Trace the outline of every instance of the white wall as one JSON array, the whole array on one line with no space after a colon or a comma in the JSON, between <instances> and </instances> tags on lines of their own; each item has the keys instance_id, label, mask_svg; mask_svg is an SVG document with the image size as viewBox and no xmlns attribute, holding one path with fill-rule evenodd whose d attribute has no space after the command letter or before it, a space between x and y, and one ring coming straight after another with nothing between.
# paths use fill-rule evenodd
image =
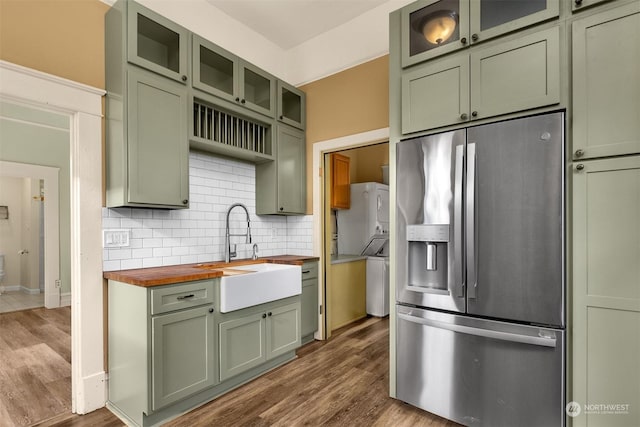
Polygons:
<instances>
[{"instance_id":1,"label":"white wall","mask_svg":"<svg viewBox=\"0 0 640 427\"><path fill-rule=\"evenodd\" d=\"M270 215L256 216L255 211L255 166L252 164L194 151L190 152L190 208L179 210L125 208L103 209L103 229L126 229L131 231L130 247L104 249L104 271L224 260L225 215L231 204L238 202L246 205L250 213L252 241L258 244L260 256L279 255L283 254L312 255L312 222L310 216L288 217ZM230 219L233 234L244 233L246 226L244 210L235 207ZM245 244L243 238L233 238L232 242L237 243L238 258L250 258L252 253L252 245Z\"/></svg>"},{"instance_id":2,"label":"white wall","mask_svg":"<svg viewBox=\"0 0 640 427\"><path fill-rule=\"evenodd\" d=\"M22 208L23 178L0 177L0 205L4 206L8 206L9 214L8 220L0 220L0 253L5 254L5 276L0 286L7 287L21 286L21 265L20 256L18 252L22 247Z\"/></svg>"}]
</instances>

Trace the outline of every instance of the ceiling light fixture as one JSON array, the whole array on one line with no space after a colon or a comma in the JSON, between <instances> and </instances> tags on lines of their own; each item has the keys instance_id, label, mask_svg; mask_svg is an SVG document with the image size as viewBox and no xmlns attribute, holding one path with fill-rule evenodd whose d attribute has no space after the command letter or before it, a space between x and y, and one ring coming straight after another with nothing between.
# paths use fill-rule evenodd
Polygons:
<instances>
[{"instance_id":1,"label":"ceiling light fixture","mask_svg":"<svg viewBox=\"0 0 640 427\"><path fill-rule=\"evenodd\" d=\"M434 45L440 45L448 40L454 34L458 21L458 16L456 12L447 10L439 10L428 15L421 20L419 25L419 29L428 43Z\"/></svg>"}]
</instances>

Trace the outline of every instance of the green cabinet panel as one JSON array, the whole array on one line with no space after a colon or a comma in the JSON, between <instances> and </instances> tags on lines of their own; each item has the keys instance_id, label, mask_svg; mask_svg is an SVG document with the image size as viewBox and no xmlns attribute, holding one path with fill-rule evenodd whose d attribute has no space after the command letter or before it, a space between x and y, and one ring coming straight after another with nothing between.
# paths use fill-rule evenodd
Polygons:
<instances>
[{"instance_id":1,"label":"green cabinet panel","mask_svg":"<svg viewBox=\"0 0 640 427\"><path fill-rule=\"evenodd\" d=\"M573 62L572 66L573 84L572 102L573 112L573 158L587 158L640 153L640 7L639 1L575 21L572 26Z\"/></svg>"},{"instance_id":2,"label":"green cabinet panel","mask_svg":"<svg viewBox=\"0 0 640 427\"><path fill-rule=\"evenodd\" d=\"M278 120L284 123L304 130L306 126L306 94L300 90L278 79L277 84L277 116Z\"/></svg>"},{"instance_id":3,"label":"green cabinet panel","mask_svg":"<svg viewBox=\"0 0 640 427\"><path fill-rule=\"evenodd\" d=\"M275 161L256 165L256 214L304 214L306 209L306 146L304 132L285 125L277 124L275 147Z\"/></svg>"},{"instance_id":4,"label":"green cabinet panel","mask_svg":"<svg viewBox=\"0 0 640 427\"><path fill-rule=\"evenodd\" d=\"M556 27L547 30L472 52L470 56L471 81L470 85L471 119L478 119L560 103L560 49L559 45L560 29Z\"/></svg>"},{"instance_id":5,"label":"green cabinet panel","mask_svg":"<svg viewBox=\"0 0 640 427\"><path fill-rule=\"evenodd\" d=\"M456 57L433 63L428 62L402 75L402 133L406 134L426 129L435 128L467 120L469 108L469 58L465 53Z\"/></svg>"},{"instance_id":6,"label":"green cabinet panel","mask_svg":"<svg viewBox=\"0 0 640 427\"><path fill-rule=\"evenodd\" d=\"M303 343L313 340L313 335L318 329L319 304L318 289L318 261L305 262L302 267L302 284L301 307L301 335Z\"/></svg>"},{"instance_id":7,"label":"green cabinet panel","mask_svg":"<svg viewBox=\"0 0 640 427\"><path fill-rule=\"evenodd\" d=\"M192 51L193 87L267 116L274 117L276 109L276 81L275 77L220 47L193 33Z\"/></svg>"},{"instance_id":8,"label":"green cabinet panel","mask_svg":"<svg viewBox=\"0 0 640 427\"><path fill-rule=\"evenodd\" d=\"M613 0L572 0L572 10L573 12L577 12L581 10L587 9L592 6L611 1L615 1Z\"/></svg>"},{"instance_id":9,"label":"green cabinet panel","mask_svg":"<svg viewBox=\"0 0 640 427\"><path fill-rule=\"evenodd\" d=\"M220 347L220 376L221 382L260 364L266 361L266 341L265 333L266 313L256 313L248 316L221 322L219 326Z\"/></svg>"},{"instance_id":10,"label":"green cabinet panel","mask_svg":"<svg viewBox=\"0 0 640 427\"><path fill-rule=\"evenodd\" d=\"M267 358L270 359L298 348L301 344L301 332L300 328L301 322L301 314L300 303L295 303L284 306L269 309L267 313L266 332Z\"/></svg>"},{"instance_id":11,"label":"green cabinet panel","mask_svg":"<svg viewBox=\"0 0 640 427\"><path fill-rule=\"evenodd\" d=\"M447 54L526 27L558 17L560 0L531 0L527 1L513 0L422 0L412 3L401 9L401 54L402 66L406 67ZM436 25L429 25L431 21Z\"/></svg>"},{"instance_id":12,"label":"green cabinet panel","mask_svg":"<svg viewBox=\"0 0 640 427\"><path fill-rule=\"evenodd\" d=\"M130 62L185 84L188 79L188 63L187 59L188 45L188 31L179 25L133 1L126 2L127 12L127 57Z\"/></svg>"},{"instance_id":13,"label":"green cabinet panel","mask_svg":"<svg viewBox=\"0 0 640 427\"><path fill-rule=\"evenodd\" d=\"M156 410L206 388L213 386L216 382L217 376L214 371L216 367L215 334L213 309L206 306L152 317L152 409Z\"/></svg>"},{"instance_id":14,"label":"green cabinet panel","mask_svg":"<svg viewBox=\"0 0 640 427\"><path fill-rule=\"evenodd\" d=\"M442 60L428 62L405 71L402 75L402 130L403 134L471 121L560 103L560 30L556 27L512 40L462 52Z\"/></svg>"},{"instance_id":15,"label":"green cabinet panel","mask_svg":"<svg viewBox=\"0 0 640 427\"><path fill-rule=\"evenodd\" d=\"M219 319L220 379L224 381L249 370L281 355L293 351L300 346L300 297L292 297L286 299L222 314Z\"/></svg>"},{"instance_id":16,"label":"green cabinet panel","mask_svg":"<svg viewBox=\"0 0 640 427\"><path fill-rule=\"evenodd\" d=\"M128 183L128 196L125 205L151 205L181 207L188 207L188 162L187 117L187 100L186 89L181 85L146 72L130 67L128 73L127 167Z\"/></svg>"},{"instance_id":17,"label":"green cabinet panel","mask_svg":"<svg viewBox=\"0 0 640 427\"><path fill-rule=\"evenodd\" d=\"M640 425L640 373L638 366L640 355L640 253L640 155L612 159L592 160L573 164L573 364L573 389L569 399L583 405L611 403L629 405L622 414L582 413L573 419L573 426L623 426Z\"/></svg>"}]
</instances>

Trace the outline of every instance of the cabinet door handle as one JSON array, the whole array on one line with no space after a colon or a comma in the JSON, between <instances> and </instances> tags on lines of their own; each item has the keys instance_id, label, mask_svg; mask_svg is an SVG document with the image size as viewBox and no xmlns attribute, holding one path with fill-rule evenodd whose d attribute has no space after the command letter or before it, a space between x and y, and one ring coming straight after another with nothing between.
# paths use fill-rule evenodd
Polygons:
<instances>
[{"instance_id":1,"label":"cabinet door handle","mask_svg":"<svg viewBox=\"0 0 640 427\"><path fill-rule=\"evenodd\" d=\"M279 210L282 211L285 209L282 207L280 207Z\"/></svg>"},{"instance_id":2,"label":"cabinet door handle","mask_svg":"<svg viewBox=\"0 0 640 427\"><path fill-rule=\"evenodd\" d=\"M272 316L272 312L268 312L268 316Z\"/></svg>"},{"instance_id":3,"label":"cabinet door handle","mask_svg":"<svg viewBox=\"0 0 640 427\"><path fill-rule=\"evenodd\" d=\"M238 98L237 96L235 99L236 102L239 102L240 100L239 96Z\"/></svg>"},{"instance_id":4,"label":"cabinet door handle","mask_svg":"<svg viewBox=\"0 0 640 427\"><path fill-rule=\"evenodd\" d=\"M193 294L188 294L190 295L181 296L177 297L178 300L182 300L192 298L196 296Z\"/></svg>"},{"instance_id":5,"label":"cabinet door handle","mask_svg":"<svg viewBox=\"0 0 640 427\"><path fill-rule=\"evenodd\" d=\"M585 167L584 164L578 164L576 167L577 170L580 171L584 170Z\"/></svg>"},{"instance_id":6,"label":"cabinet door handle","mask_svg":"<svg viewBox=\"0 0 640 427\"><path fill-rule=\"evenodd\" d=\"M472 114L473 117L477 117L478 116L478 112L477 111L473 111Z\"/></svg>"},{"instance_id":7,"label":"cabinet door handle","mask_svg":"<svg viewBox=\"0 0 640 427\"><path fill-rule=\"evenodd\" d=\"M284 116L282 115L280 115L280 120L283 120Z\"/></svg>"},{"instance_id":8,"label":"cabinet door handle","mask_svg":"<svg viewBox=\"0 0 640 427\"><path fill-rule=\"evenodd\" d=\"M460 119L465 120L466 120L468 119L468 115L465 113L464 113L460 115Z\"/></svg>"},{"instance_id":9,"label":"cabinet door handle","mask_svg":"<svg viewBox=\"0 0 640 427\"><path fill-rule=\"evenodd\" d=\"M307 274L310 273L310 270L306 270L302 271L303 274Z\"/></svg>"},{"instance_id":10,"label":"cabinet door handle","mask_svg":"<svg viewBox=\"0 0 640 427\"><path fill-rule=\"evenodd\" d=\"M263 319L267 317L267 315L263 313L262 316Z\"/></svg>"},{"instance_id":11,"label":"cabinet door handle","mask_svg":"<svg viewBox=\"0 0 640 427\"><path fill-rule=\"evenodd\" d=\"M213 313L214 311L213 307L212 309L211 307L209 310L209 313Z\"/></svg>"},{"instance_id":12,"label":"cabinet door handle","mask_svg":"<svg viewBox=\"0 0 640 427\"><path fill-rule=\"evenodd\" d=\"M462 44L466 44L467 42L467 41L466 37L464 37L460 39L460 41Z\"/></svg>"},{"instance_id":13,"label":"cabinet door handle","mask_svg":"<svg viewBox=\"0 0 640 427\"><path fill-rule=\"evenodd\" d=\"M473 34L472 37L472 41L477 41L479 38L480 37L476 34Z\"/></svg>"},{"instance_id":14,"label":"cabinet door handle","mask_svg":"<svg viewBox=\"0 0 640 427\"><path fill-rule=\"evenodd\" d=\"M246 100L244 99L243 98L240 102L243 104L245 104Z\"/></svg>"},{"instance_id":15,"label":"cabinet door handle","mask_svg":"<svg viewBox=\"0 0 640 427\"><path fill-rule=\"evenodd\" d=\"M582 0L575 0L575 2L576 6L580 6L582 4Z\"/></svg>"},{"instance_id":16,"label":"cabinet door handle","mask_svg":"<svg viewBox=\"0 0 640 427\"><path fill-rule=\"evenodd\" d=\"M583 156L584 154L584 150L580 149L577 149L575 153L575 157L579 157L578 158Z\"/></svg>"},{"instance_id":17,"label":"cabinet door handle","mask_svg":"<svg viewBox=\"0 0 640 427\"><path fill-rule=\"evenodd\" d=\"M182 81L186 82L187 81L187 77L186 75L182 75L182 78L181 76Z\"/></svg>"},{"instance_id":18,"label":"cabinet door handle","mask_svg":"<svg viewBox=\"0 0 640 427\"><path fill-rule=\"evenodd\" d=\"M188 205L188 199L184 199L183 201L182 199L182 203L186 205L187 203Z\"/></svg>"}]
</instances>

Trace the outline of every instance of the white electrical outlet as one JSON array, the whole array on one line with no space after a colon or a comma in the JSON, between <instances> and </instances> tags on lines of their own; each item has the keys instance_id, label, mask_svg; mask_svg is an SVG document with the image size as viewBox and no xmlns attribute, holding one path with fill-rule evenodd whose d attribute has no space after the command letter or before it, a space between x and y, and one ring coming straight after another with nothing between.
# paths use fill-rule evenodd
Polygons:
<instances>
[{"instance_id":1,"label":"white electrical outlet","mask_svg":"<svg viewBox=\"0 0 640 427\"><path fill-rule=\"evenodd\" d=\"M272 240L276 238L277 236L277 230L274 226L271 231L271 236Z\"/></svg>"},{"instance_id":2,"label":"white electrical outlet","mask_svg":"<svg viewBox=\"0 0 640 427\"><path fill-rule=\"evenodd\" d=\"M112 229L108 230L103 230L103 248L126 247L130 247L130 230L120 229Z\"/></svg>"}]
</instances>

